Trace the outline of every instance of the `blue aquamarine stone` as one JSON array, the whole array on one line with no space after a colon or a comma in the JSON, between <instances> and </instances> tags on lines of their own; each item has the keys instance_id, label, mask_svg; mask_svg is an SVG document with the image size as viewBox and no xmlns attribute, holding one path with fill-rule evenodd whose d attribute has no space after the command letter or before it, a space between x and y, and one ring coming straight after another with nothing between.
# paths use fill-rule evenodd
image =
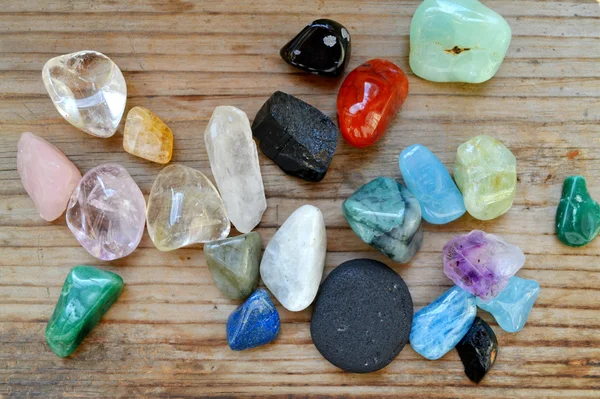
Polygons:
<instances>
[{"instance_id":1,"label":"blue aquamarine stone","mask_svg":"<svg viewBox=\"0 0 600 399\"><path fill-rule=\"evenodd\" d=\"M477 298L476 303L478 307L492 314L501 328L508 332L518 332L523 328L539 293L540 287L536 281L524 279L514 276L509 279L508 286L494 298L487 302Z\"/></svg>"},{"instance_id":2,"label":"blue aquamarine stone","mask_svg":"<svg viewBox=\"0 0 600 399\"><path fill-rule=\"evenodd\" d=\"M432 224L445 224L455 220L462 216L466 211L462 195L452 178L443 164L432 152L423 145L415 144L404 149L398 158L401 172L406 185L420 203L423 219Z\"/></svg>"},{"instance_id":3,"label":"blue aquamarine stone","mask_svg":"<svg viewBox=\"0 0 600 399\"><path fill-rule=\"evenodd\" d=\"M272 342L279 335L280 325L280 321L278 313L270 298L268 293L263 289L257 289L246 301L232 312L228 319L226 327L228 343L231 349L239 351L256 347Z\"/></svg>"},{"instance_id":4,"label":"blue aquamarine stone","mask_svg":"<svg viewBox=\"0 0 600 399\"><path fill-rule=\"evenodd\" d=\"M454 286L435 301L423 308L414 315L410 337L410 343L415 351L429 360L439 359L456 346L469 330L475 319L477 309L474 296L458 286Z\"/></svg>"}]
</instances>

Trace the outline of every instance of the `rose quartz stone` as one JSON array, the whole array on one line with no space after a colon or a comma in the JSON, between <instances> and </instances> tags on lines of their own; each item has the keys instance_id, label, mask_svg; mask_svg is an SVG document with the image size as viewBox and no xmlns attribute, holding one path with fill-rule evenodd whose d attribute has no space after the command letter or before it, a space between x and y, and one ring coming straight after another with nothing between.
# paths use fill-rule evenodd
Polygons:
<instances>
[{"instance_id":1,"label":"rose quartz stone","mask_svg":"<svg viewBox=\"0 0 600 399\"><path fill-rule=\"evenodd\" d=\"M24 132L18 142L17 167L23 186L33 201L36 208L42 218L51 222L61 216L65 209L72 193L82 177L78 169L62 152L49 142L29 132Z\"/></svg>"},{"instance_id":2,"label":"rose quartz stone","mask_svg":"<svg viewBox=\"0 0 600 399\"><path fill-rule=\"evenodd\" d=\"M67 209L66 218L68 226L82 246L93 256L101 260L113 260L127 256L137 248L142 237L145 226L145 216L146 202L141 191L126 169L117 164L103 164L92 169L85 174L71 196Z\"/></svg>"}]
</instances>

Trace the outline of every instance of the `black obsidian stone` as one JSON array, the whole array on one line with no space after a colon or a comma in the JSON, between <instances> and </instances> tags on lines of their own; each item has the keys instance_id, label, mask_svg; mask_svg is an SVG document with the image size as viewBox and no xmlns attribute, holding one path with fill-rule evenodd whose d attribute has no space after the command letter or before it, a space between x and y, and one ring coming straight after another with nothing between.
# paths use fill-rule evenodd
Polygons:
<instances>
[{"instance_id":1,"label":"black obsidian stone","mask_svg":"<svg viewBox=\"0 0 600 399\"><path fill-rule=\"evenodd\" d=\"M357 259L341 264L330 273L322 284L314 305L311 323L311 333L314 344L321 354L334 365L346 371L358 373L366 373L378 370L386 366L395 358L408 342L413 318L413 305L410 293L403 279L395 272L383 263L368 259Z\"/></svg>"},{"instance_id":2,"label":"black obsidian stone","mask_svg":"<svg viewBox=\"0 0 600 399\"><path fill-rule=\"evenodd\" d=\"M276 91L267 101L258 112L252 124L253 136L259 141L259 145L264 154L274 161L284 172L308 181L318 182L324 178L332 159L337 145L338 129L330 118L314 107L288 94Z\"/></svg>"},{"instance_id":3,"label":"black obsidian stone","mask_svg":"<svg viewBox=\"0 0 600 399\"><path fill-rule=\"evenodd\" d=\"M478 383L483 379L487 372L494 364L497 356L498 348L497 339L492 329L485 321L478 317L476 317L475 321L463 339L457 344L456 348L458 352L465 369L465 373L471 381Z\"/></svg>"},{"instance_id":4,"label":"black obsidian stone","mask_svg":"<svg viewBox=\"0 0 600 399\"><path fill-rule=\"evenodd\" d=\"M306 26L303 30L280 50L280 55L288 64L313 73L319 75L333 77L341 76L349 60L351 52L351 39L348 30L342 25L332 20L326 19L319 19Z\"/></svg>"}]
</instances>

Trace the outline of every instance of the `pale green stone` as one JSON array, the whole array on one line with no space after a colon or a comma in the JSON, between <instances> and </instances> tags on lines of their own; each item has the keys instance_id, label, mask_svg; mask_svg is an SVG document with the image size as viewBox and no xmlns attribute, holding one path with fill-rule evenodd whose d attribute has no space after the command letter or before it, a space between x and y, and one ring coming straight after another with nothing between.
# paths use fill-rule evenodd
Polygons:
<instances>
[{"instance_id":1,"label":"pale green stone","mask_svg":"<svg viewBox=\"0 0 600 399\"><path fill-rule=\"evenodd\" d=\"M503 17L476 0L425 0L417 9L412 19L410 31L410 65L413 72L421 78L436 82L453 82L482 83L493 77L500 67L511 41L511 28Z\"/></svg>"},{"instance_id":2,"label":"pale green stone","mask_svg":"<svg viewBox=\"0 0 600 399\"><path fill-rule=\"evenodd\" d=\"M512 152L500 142L489 136L481 135L469 140L458 147L456 161L454 169L454 177L457 185L463 195L466 209L474 218L482 220L491 220L507 212L512 205L515 196L517 179L516 164L516 159Z\"/></svg>"}]
</instances>

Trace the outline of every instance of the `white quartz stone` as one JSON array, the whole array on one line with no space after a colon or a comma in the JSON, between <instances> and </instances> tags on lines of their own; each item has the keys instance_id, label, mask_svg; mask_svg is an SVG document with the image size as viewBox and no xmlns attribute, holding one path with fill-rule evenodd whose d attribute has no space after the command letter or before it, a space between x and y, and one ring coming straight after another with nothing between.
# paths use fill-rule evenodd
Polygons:
<instances>
[{"instance_id":1,"label":"white quartz stone","mask_svg":"<svg viewBox=\"0 0 600 399\"><path fill-rule=\"evenodd\" d=\"M76 127L91 135L105 138L113 135L116 131L125 109L127 93L125 79L116 64L105 55L95 51L84 50L50 59L43 67L42 78L47 91L51 98L56 108L63 118Z\"/></svg>"},{"instance_id":2,"label":"white quartz stone","mask_svg":"<svg viewBox=\"0 0 600 399\"><path fill-rule=\"evenodd\" d=\"M256 145L253 139L250 125L247 115L239 109L231 106L221 106L216 108L205 131L204 137L212 172L220 192L229 218L239 232L248 233L259 223L267 206Z\"/></svg>"},{"instance_id":3,"label":"white quartz stone","mask_svg":"<svg viewBox=\"0 0 600 399\"><path fill-rule=\"evenodd\" d=\"M325 261L327 241L325 225L322 213L319 209L311 205L304 205L293 212L271 239L265 250L260 267L261 278L267 287L284 307L291 311L300 311L308 307L313 301L317 293L321 281Z\"/></svg>"}]
</instances>

